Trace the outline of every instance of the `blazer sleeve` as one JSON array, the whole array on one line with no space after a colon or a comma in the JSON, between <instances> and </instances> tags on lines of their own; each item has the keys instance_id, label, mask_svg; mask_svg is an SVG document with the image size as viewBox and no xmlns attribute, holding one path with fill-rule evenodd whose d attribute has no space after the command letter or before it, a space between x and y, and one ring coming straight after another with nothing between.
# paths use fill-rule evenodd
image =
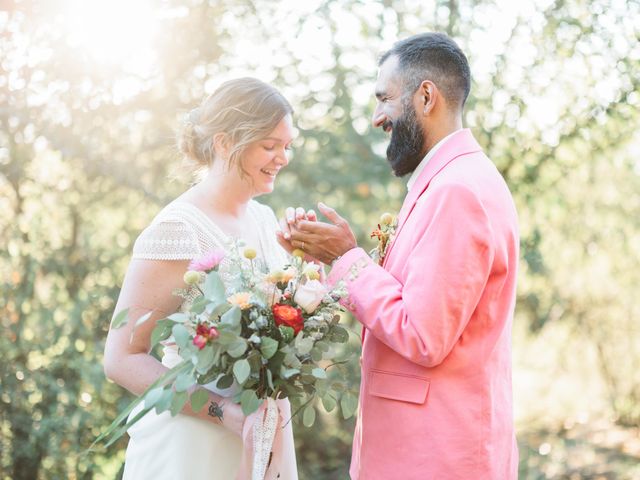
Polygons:
<instances>
[{"instance_id":1,"label":"blazer sleeve","mask_svg":"<svg viewBox=\"0 0 640 480\"><path fill-rule=\"evenodd\" d=\"M410 215L420 215L420 223L412 232L402 231L393 247L407 256L400 261L405 263L398 278L372 261L362 249L353 249L336 262L329 277L330 282L345 281L349 292L348 307L371 334L402 356L415 363L428 367L439 365L451 351L466 327L483 293L489 277L494 254L493 237L487 213L476 195L467 187L459 185L445 185L427 189ZM414 243L407 246L406 241Z\"/></svg>"}]
</instances>

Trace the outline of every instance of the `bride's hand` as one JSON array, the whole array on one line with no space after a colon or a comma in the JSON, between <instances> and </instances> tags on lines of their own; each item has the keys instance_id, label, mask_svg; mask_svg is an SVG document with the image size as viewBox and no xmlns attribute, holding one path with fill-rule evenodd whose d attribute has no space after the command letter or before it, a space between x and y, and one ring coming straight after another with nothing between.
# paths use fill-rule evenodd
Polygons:
<instances>
[{"instance_id":1,"label":"bride's hand","mask_svg":"<svg viewBox=\"0 0 640 480\"><path fill-rule=\"evenodd\" d=\"M317 222L317 213L312 209L306 211L301 207L288 207L285 211L285 217L279 221L281 231L276 232L277 239L281 246L291 254L295 248L291 243L292 230L295 228L299 221L303 221ZM304 260L308 262L312 262L321 263L316 259L305 252L305 256Z\"/></svg>"}]
</instances>

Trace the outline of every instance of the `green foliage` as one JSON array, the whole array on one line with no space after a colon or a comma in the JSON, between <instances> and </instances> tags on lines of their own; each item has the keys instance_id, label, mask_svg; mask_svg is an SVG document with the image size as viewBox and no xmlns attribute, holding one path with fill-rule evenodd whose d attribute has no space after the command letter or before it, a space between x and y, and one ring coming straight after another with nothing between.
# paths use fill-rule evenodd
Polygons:
<instances>
[{"instance_id":1,"label":"green foliage","mask_svg":"<svg viewBox=\"0 0 640 480\"><path fill-rule=\"evenodd\" d=\"M374 247L368 236L382 211L398 212L405 192L403 181L391 177L384 158L385 136L369 127L376 56L397 38L428 28L452 33L470 57L474 80L465 120L509 183L520 213L522 258L516 319L529 325L532 336L566 323L597 352L596 376L603 379L611 413L621 425L637 425L640 418L638 304L640 226L639 107L638 3L606 1L512 2L515 14L505 17L493 1L369 2L355 1L296 2L296 6L263 1L176 2L169 0L153 4L164 15L156 62L150 71L132 71L130 62L104 64L81 45L70 42L59 10L64 2L8 2L0 12L0 240L0 383L0 477L17 479L115 478L123 458L124 440L109 451L79 456L130 400L122 389L105 380L101 365L104 341L134 239L160 208L187 187L166 177L181 168L171 143L182 113L197 105L221 79L250 71L282 88L295 107L299 134L290 166L279 176L276 193L262 199L280 213L288 205L312 206L321 199L349 219L362 246ZM315 416L313 429L295 428L301 479L346 478L354 423L326 415L316 402L302 416ZM360 373L353 366L349 368L351 385L331 385L320 402L328 412L339 402L352 407ZM545 478L544 457L523 443L521 478ZM265 55L241 56L240 40L271 50ZM309 31L320 31L323 39L301 49L301 40ZM170 335L173 321L154 331L154 341ZM288 372L299 374L300 368L280 358ZM154 403L170 409L163 391ZM625 478L625 471L611 467L617 478Z\"/></svg>"}]
</instances>

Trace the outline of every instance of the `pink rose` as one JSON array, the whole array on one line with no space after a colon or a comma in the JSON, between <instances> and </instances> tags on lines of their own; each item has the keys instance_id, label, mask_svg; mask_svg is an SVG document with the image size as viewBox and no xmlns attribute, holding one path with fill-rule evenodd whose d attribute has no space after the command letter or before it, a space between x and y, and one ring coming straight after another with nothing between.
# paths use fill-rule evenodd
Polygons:
<instances>
[{"instance_id":1,"label":"pink rose","mask_svg":"<svg viewBox=\"0 0 640 480\"><path fill-rule=\"evenodd\" d=\"M207 273L214 269L218 266L225 256L225 252L220 249L216 249L200 257L193 259L189 265L188 270L193 271L205 272Z\"/></svg>"}]
</instances>

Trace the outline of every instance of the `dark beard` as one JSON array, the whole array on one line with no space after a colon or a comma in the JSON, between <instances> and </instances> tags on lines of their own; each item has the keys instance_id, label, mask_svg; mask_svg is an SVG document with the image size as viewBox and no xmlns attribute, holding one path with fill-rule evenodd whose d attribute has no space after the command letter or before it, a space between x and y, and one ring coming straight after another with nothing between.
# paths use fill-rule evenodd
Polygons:
<instances>
[{"instance_id":1,"label":"dark beard","mask_svg":"<svg viewBox=\"0 0 640 480\"><path fill-rule=\"evenodd\" d=\"M400 177L413 172L417 167L426 153L424 150L424 133L422 127L417 120L414 107L410 105L405 105L403 115L393 122L391 122L392 132L390 142L386 151L387 159L395 176Z\"/></svg>"}]
</instances>

